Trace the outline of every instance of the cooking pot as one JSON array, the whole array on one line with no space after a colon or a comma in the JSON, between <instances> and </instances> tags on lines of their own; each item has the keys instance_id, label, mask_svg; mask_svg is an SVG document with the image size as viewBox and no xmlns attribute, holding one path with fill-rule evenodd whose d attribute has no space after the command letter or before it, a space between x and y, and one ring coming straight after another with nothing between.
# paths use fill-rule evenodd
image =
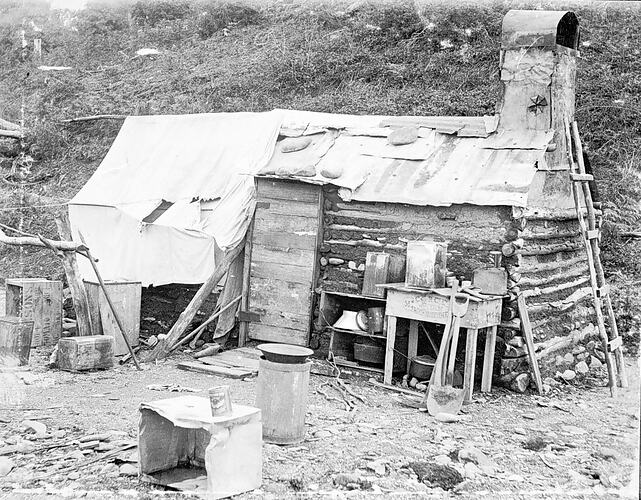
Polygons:
<instances>
[{"instance_id":1,"label":"cooking pot","mask_svg":"<svg viewBox=\"0 0 641 500\"><path fill-rule=\"evenodd\" d=\"M425 381L430 379L435 364L435 360L431 357L426 355L414 357L411 361L410 366L410 375L414 377L420 381Z\"/></svg>"}]
</instances>

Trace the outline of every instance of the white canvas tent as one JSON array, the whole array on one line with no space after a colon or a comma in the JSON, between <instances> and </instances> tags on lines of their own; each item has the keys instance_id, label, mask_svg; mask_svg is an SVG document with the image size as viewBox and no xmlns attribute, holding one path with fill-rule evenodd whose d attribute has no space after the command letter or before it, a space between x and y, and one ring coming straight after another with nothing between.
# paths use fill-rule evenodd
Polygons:
<instances>
[{"instance_id":1,"label":"white canvas tent","mask_svg":"<svg viewBox=\"0 0 641 500\"><path fill-rule=\"evenodd\" d=\"M97 260L104 280L129 280L142 282L143 286L175 283L194 284L204 282L216 267L216 255L242 241L254 210L254 181L251 174L258 172L271 158L282 120L281 111L262 113L233 113L128 117L125 121L111 148L94 174L68 205L74 240L80 231ZM87 261L80 259L81 272L86 280L95 277Z\"/></svg>"}]
</instances>

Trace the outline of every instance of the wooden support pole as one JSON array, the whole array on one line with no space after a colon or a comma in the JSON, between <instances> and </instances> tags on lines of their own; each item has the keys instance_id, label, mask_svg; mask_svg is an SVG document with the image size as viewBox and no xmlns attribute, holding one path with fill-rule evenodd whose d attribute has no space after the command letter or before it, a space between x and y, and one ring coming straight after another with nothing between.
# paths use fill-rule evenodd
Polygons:
<instances>
[{"instance_id":1,"label":"wooden support pole","mask_svg":"<svg viewBox=\"0 0 641 500\"><path fill-rule=\"evenodd\" d=\"M473 392L475 372L476 362L476 354L478 338L478 329L468 328L467 332L464 371L463 378L464 400L467 403L471 402L473 398ZM453 350L450 355L453 357L457 354Z\"/></svg>"},{"instance_id":2,"label":"wooden support pole","mask_svg":"<svg viewBox=\"0 0 641 500\"><path fill-rule=\"evenodd\" d=\"M172 327L165 338L159 341L152 351L148 353L144 360L149 361L165 358L170 352L172 347L178 340L192 321L198 310L205 300L211 293L216 285L227 272L230 266L244 247L244 242L243 242L227 252L225 256L209 278L203 284L186 308L181 314L176 322Z\"/></svg>"},{"instance_id":3,"label":"wooden support pole","mask_svg":"<svg viewBox=\"0 0 641 500\"><path fill-rule=\"evenodd\" d=\"M241 308L242 311L248 311L249 307L250 279L251 268L252 248L253 227L254 223L252 219L247 231L244 253L243 278ZM246 321L240 321L239 328L238 346L243 347L247 341L249 329L249 323Z\"/></svg>"},{"instance_id":4,"label":"wooden support pole","mask_svg":"<svg viewBox=\"0 0 641 500\"><path fill-rule=\"evenodd\" d=\"M71 294L77 323L77 331L79 336L87 336L92 335L94 330L91 321L91 316L89 312L88 295L77 264L76 252L59 252L63 267ZM68 217L65 212L55 219L59 235L64 240L72 241L71 231Z\"/></svg>"},{"instance_id":5,"label":"wooden support pole","mask_svg":"<svg viewBox=\"0 0 641 500\"><path fill-rule=\"evenodd\" d=\"M539 394L543 395L543 384L539 368L538 361L536 357L534 344L532 327L530 322L524 295L519 292L517 300L518 309L521 321L521 329L527 348L529 361L535 383Z\"/></svg>"},{"instance_id":6,"label":"wooden support pole","mask_svg":"<svg viewBox=\"0 0 641 500\"><path fill-rule=\"evenodd\" d=\"M491 392L492 381L494 362L496 341L497 337L498 326L493 326L486 329L486 335L482 375L481 388L481 392Z\"/></svg>"}]
</instances>

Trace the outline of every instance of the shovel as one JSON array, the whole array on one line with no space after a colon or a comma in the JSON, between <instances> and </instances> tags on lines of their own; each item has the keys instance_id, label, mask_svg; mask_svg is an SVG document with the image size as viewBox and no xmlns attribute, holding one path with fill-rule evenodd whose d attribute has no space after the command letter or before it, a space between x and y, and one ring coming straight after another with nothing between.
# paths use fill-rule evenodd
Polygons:
<instances>
[{"instance_id":1,"label":"shovel","mask_svg":"<svg viewBox=\"0 0 641 500\"><path fill-rule=\"evenodd\" d=\"M432 373L429 384L423 403L430 407L430 396L434 387L442 385L442 381L445 364L451 336L451 330L453 319L454 298L458 287L458 282L454 281L452 285L448 309L446 322L443 333L442 339L439 346L437 356Z\"/></svg>"},{"instance_id":2,"label":"shovel","mask_svg":"<svg viewBox=\"0 0 641 500\"><path fill-rule=\"evenodd\" d=\"M453 388L453 378L455 359L458 342L461 318L466 314L469 303L469 296L462 294L456 294L453 289L450 301L450 316L448 320L450 327L447 338L448 344L444 344L440 350L439 355L443 354L440 365L433 381L430 385L426 405L429 413L434 416L441 412L456 415L460 410L464 397L464 388ZM444 375L445 367L445 354L449 351L447 370Z\"/></svg>"}]
</instances>

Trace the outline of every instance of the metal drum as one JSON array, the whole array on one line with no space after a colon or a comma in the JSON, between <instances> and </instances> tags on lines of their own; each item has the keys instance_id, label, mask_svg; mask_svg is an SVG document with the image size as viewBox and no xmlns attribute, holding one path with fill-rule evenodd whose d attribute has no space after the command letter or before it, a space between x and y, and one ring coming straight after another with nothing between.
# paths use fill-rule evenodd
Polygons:
<instances>
[{"instance_id":1,"label":"metal drum","mask_svg":"<svg viewBox=\"0 0 641 500\"><path fill-rule=\"evenodd\" d=\"M287 355L291 357L293 348L300 350L298 359L290 359L291 362L278 362L267 360L265 356L273 356L278 344L266 344L257 347L266 354L259 361L259 368L257 386L256 406L262 410L263 438L265 442L277 444L294 444L303 441L305 437L305 419L308 395L311 361L304 361L313 351L308 349L294 346L287 346Z\"/></svg>"}]
</instances>

